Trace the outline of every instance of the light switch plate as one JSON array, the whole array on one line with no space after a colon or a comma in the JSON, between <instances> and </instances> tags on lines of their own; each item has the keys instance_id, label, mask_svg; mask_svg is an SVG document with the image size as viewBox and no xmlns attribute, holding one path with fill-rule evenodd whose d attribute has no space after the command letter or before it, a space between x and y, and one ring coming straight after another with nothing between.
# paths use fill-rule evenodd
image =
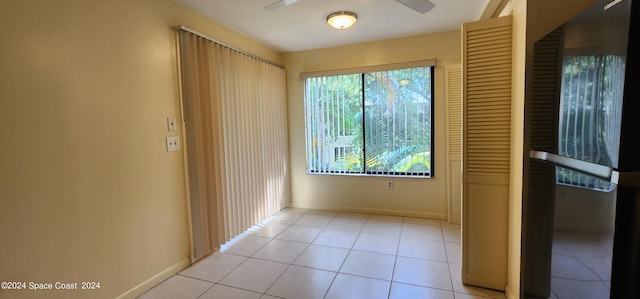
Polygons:
<instances>
[{"instance_id":1,"label":"light switch plate","mask_svg":"<svg viewBox=\"0 0 640 299\"><path fill-rule=\"evenodd\" d=\"M166 147L168 152L176 151L180 150L180 138L177 136L174 136L170 137L166 137Z\"/></svg>"},{"instance_id":2,"label":"light switch plate","mask_svg":"<svg viewBox=\"0 0 640 299\"><path fill-rule=\"evenodd\" d=\"M171 117L167 117L167 125L168 131L172 132L177 130L177 126L176 119Z\"/></svg>"}]
</instances>

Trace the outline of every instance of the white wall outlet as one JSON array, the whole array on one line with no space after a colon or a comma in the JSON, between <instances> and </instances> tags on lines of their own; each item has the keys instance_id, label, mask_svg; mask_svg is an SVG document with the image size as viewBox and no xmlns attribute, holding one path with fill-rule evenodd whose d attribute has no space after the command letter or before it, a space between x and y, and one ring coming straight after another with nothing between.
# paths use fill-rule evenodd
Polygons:
<instances>
[{"instance_id":1,"label":"white wall outlet","mask_svg":"<svg viewBox=\"0 0 640 299\"><path fill-rule=\"evenodd\" d=\"M173 131L177 131L177 126L176 119L171 117L167 117L167 125L168 131L173 132Z\"/></svg>"},{"instance_id":2,"label":"white wall outlet","mask_svg":"<svg viewBox=\"0 0 640 299\"><path fill-rule=\"evenodd\" d=\"M177 151L180 150L180 138L177 136L174 136L170 137L166 137L166 144L167 152Z\"/></svg>"},{"instance_id":3,"label":"white wall outlet","mask_svg":"<svg viewBox=\"0 0 640 299\"><path fill-rule=\"evenodd\" d=\"M392 190L393 188L393 181L389 180L387 181L386 182L386 189L388 190Z\"/></svg>"}]
</instances>

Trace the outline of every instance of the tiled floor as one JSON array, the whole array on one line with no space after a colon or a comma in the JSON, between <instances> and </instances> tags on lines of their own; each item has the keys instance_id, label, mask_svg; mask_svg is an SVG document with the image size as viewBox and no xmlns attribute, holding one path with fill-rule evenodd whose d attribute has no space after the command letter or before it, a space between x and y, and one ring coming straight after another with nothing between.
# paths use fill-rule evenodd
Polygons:
<instances>
[{"instance_id":1,"label":"tiled floor","mask_svg":"<svg viewBox=\"0 0 640 299\"><path fill-rule=\"evenodd\" d=\"M611 283L611 270L613 237L611 233L598 234L580 233L556 232L554 236L551 277L552 299L596 299L609 298L609 291Z\"/></svg>"},{"instance_id":2,"label":"tiled floor","mask_svg":"<svg viewBox=\"0 0 640 299\"><path fill-rule=\"evenodd\" d=\"M437 220L299 209L285 209L222 247L220 251L214 253L176 275L139 297L144 299L155 298L197 298L270 299L277 298L300 299L399 298L470 299L505 298L504 293L478 288L463 286L461 282L461 267L460 226L448 224Z\"/></svg>"}]
</instances>

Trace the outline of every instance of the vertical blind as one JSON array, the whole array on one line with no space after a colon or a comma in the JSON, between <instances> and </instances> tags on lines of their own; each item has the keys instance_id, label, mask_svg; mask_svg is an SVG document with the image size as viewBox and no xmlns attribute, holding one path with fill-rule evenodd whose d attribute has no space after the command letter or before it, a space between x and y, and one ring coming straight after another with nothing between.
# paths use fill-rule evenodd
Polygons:
<instances>
[{"instance_id":1,"label":"vertical blind","mask_svg":"<svg viewBox=\"0 0 640 299\"><path fill-rule=\"evenodd\" d=\"M278 211L289 202L289 173L285 84L285 73L283 68L262 61L187 31L179 30L180 56L189 175L189 185L194 243L197 257L201 257L211 252L225 242Z\"/></svg>"}]
</instances>

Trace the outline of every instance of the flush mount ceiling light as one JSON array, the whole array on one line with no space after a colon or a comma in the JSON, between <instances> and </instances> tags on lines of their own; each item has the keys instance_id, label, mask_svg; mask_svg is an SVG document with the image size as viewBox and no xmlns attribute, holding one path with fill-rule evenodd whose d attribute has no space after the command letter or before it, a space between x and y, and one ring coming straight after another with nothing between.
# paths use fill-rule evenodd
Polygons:
<instances>
[{"instance_id":1,"label":"flush mount ceiling light","mask_svg":"<svg viewBox=\"0 0 640 299\"><path fill-rule=\"evenodd\" d=\"M329 25L337 29L344 29L348 28L352 26L356 23L357 19L357 15L355 13L342 11L343 12L339 12L333 13L327 16L327 21Z\"/></svg>"}]
</instances>

